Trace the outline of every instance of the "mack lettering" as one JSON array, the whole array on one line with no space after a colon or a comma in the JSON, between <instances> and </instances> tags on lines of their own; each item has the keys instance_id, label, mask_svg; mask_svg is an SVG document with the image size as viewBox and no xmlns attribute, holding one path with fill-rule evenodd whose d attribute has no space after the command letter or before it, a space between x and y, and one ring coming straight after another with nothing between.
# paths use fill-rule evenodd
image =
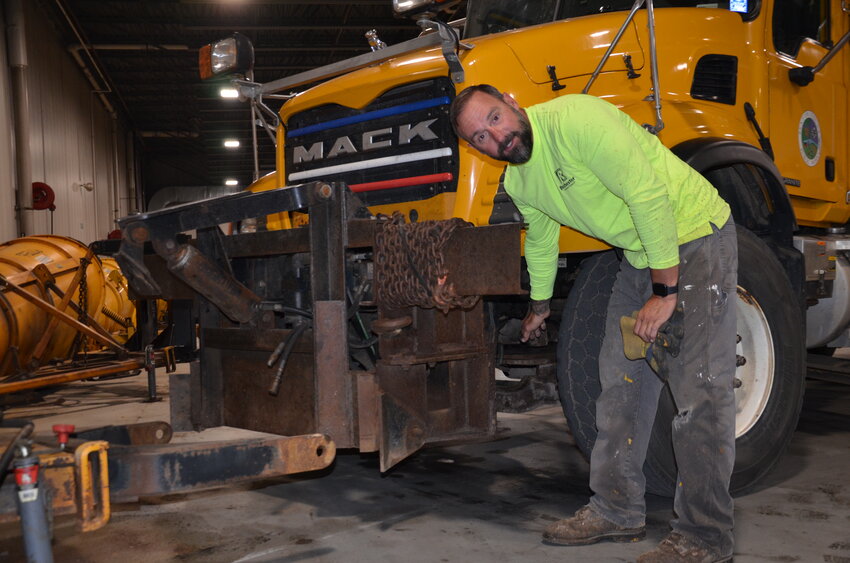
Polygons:
<instances>
[{"instance_id":1,"label":"mack lettering","mask_svg":"<svg viewBox=\"0 0 850 563\"><path fill-rule=\"evenodd\" d=\"M418 138L422 141L430 141L438 137L430 127L438 120L434 118L413 124L402 124L393 128L383 128L364 132L361 136L351 135L346 135L338 137L332 141L318 141L308 146L300 145L293 147L293 163L296 164L333 158L347 154L351 154L399 145L409 144ZM331 148L325 153L326 146ZM359 141L358 145L353 141Z\"/></svg>"}]
</instances>

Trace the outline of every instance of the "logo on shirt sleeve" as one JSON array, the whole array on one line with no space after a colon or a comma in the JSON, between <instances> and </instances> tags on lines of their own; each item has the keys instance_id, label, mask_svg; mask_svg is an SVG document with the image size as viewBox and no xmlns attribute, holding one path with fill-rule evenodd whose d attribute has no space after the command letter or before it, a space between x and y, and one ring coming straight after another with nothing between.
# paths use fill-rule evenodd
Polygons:
<instances>
[{"instance_id":1,"label":"logo on shirt sleeve","mask_svg":"<svg viewBox=\"0 0 850 563\"><path fill-rule=\"evenodd\" d=\"M559 185L559 189L563 191L568 189L573 185L575 181L575 177L567 177L565 173L559 168L555 170L555 175L557 179Z\"/></svg>"}]
</instances>

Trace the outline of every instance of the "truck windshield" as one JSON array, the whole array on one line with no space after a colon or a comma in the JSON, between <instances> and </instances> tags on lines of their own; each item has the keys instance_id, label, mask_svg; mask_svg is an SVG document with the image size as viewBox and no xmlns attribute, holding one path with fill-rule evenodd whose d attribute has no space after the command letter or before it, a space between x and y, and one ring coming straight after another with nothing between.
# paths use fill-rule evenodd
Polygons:
<instances>
[{"instance_id":1,"label":"truck windshield","mask_svg":"<svg viewBox=\"0 0 850 563\"><path fill-rule=\"evenodd\" d=\"M515 29L562 19L578 17L601 13L630 10L635 0L468 0L465 37L473 37ZM741 13L746 19L750 19L757 11L759 0L724 0L717 2L702 0L655 0L654 8L708 8L723 9Z\"/></svg>"}]
</instances>

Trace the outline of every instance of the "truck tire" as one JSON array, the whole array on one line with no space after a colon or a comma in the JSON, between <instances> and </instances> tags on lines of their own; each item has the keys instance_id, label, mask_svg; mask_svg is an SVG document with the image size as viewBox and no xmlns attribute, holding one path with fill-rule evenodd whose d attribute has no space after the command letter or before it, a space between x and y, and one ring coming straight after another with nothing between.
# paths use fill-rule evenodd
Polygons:
<instances>
[{"instance_id":1,"label":"truck tire","mask_svg":"<svg viewBox=\"0 0 850 563\"><path fill-rule=\"evenodd\" d=\"M776 464L788 446L797 422L802 404L804 386L805 354L802 310L793 305L799 302L780 263L763 241L748 231L738 227L739 269L737 311L740 340L737 353L746 361L735 373L740 385L736 390L736 461L730 489L735 494L744 494L754 489ZM566 304L559 341L557 377L563 409L579 449L588 457L595 441L595 401L600 391L597 362L608 299L612 289L617 266L613 252L590 257L582 266ZM676 409L666 387L661 397L644 468L648 492L671 497L675 491L676 469L672 447L671 424Z\"/></svg>"},{"instance_id":2,"label":"truck tire","mask_svg":"<svg viewBox=\"0 0 850 563\"><path fill-rule=\"evenodd\" d=\"M620 262L614 251L593 254L581 262L576 278L566 300L559 329L556 370L559 397L570 430L580 451L588 460L597 434L595 421L596 401L601 391L598 372L598 359L601 348L607 308Z\"/></svg>"}]
</instances>

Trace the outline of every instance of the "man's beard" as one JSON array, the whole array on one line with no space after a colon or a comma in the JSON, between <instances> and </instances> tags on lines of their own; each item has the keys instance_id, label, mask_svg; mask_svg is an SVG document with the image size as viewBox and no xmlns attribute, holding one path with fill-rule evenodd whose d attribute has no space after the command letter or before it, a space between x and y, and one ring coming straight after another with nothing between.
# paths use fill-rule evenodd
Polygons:
<instances>
[{"instance_id":1,"label":"man's beard","mask_svg":"<svg viewBox=\"0 0 850 563\"><path fill-rule=\"evenodd\" d=\"M520 127L518 131L513 132L504 139L498 148L498 159L514 164L522 164L528 161L531 157L533 145L533 136L530 124L523 114L517 110L512 108L519 118ZM511 152L507 152L507 146L516 138L517 142Z\"/></svg>"}]
</instances>

